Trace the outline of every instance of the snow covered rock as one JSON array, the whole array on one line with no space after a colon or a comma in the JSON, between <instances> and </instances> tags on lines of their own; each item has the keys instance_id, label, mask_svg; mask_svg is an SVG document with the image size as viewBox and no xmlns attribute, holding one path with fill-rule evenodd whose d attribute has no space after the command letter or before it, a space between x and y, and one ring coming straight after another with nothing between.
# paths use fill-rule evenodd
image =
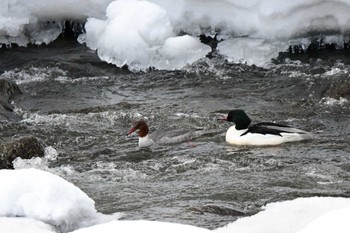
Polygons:
<instances>
[{"instance_id":1,"label":"snow covered rock","mask_svg":"<svg viewBox=\"0 0 350 233\"><path fill-rule=\"evenodd\" d=\"M0 216L9 217L26 217L41 221L54 226L62 232L67 232L81 227L83 222L97 218L97 212L94 205L94 201L77 187L61 178L53 174L43 171L35 169L23 169L21 170L0 170L0 182L1 186L0 191Z\"/></svg>"},{"instance_id":2,"label":"snow covered rock","mask_svg":"<svg viewBox=\"0 0 350 233\"><path fill-rule=\"evenodd\" d=\"M22 138L12 141L14 142L3 143L5 144L0 144L0 169L6 169L13 168L13 166L12 162L18 157L24 159L30 159L34 157L43 157L44 155L44 150L45 150L43 145L37 138L33 137L22 137Z\"/></svg>"}]
</instances>

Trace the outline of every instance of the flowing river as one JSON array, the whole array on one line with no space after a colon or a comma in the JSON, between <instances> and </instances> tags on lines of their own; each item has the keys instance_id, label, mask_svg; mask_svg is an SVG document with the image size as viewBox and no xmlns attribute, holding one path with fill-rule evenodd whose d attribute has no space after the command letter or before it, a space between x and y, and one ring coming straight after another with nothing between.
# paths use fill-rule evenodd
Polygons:
<instances>
[{"instance_id":1,"label":"flowing river","mask_svg":"<svg viewBox=\"0 0 350 233\"><path fill-rule=\"evenodd\" d=\"M132 72L100 61L96 54L83 45L64 40L59 40L47 46L33 46L0 50L0 76L14 80L24 93L14 99L15 113L22 117L20 121L2 122L0 134L2 142L31 134L43 141L53 152L42 159L16 160L15 167L38 167L59 175L78 186L94 200L98 211L106 214L118 212L123 213L123 219L145 219L185 223L212 229L231 223L240 216L257 213L266 203L310 196L350 196L350 105L347 99L350 87L349 78L350 65L342 54L330 54L313 58L301 56L296 59L282 59L268 68L229 63L219 55L204 59L179 71L162 71ZM270 147L239 147L226 144L224 134L231 124L219 120L231 110L237 108L244 109L254 122L269 121L284 123L313 133L317 136L313 141ZM151 131L179 128L208 130L209 134L192 141L168 146L157 146L145 149L138 148L136 134L126 136L134 120L146 119Z\"/></svg>"}]
</instances>

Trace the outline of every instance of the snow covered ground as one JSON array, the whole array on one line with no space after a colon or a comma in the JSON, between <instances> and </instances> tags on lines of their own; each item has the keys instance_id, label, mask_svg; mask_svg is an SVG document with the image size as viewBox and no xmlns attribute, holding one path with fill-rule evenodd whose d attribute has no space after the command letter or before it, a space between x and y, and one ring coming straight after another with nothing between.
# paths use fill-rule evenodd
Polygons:
<instances>
[{"instance_id":1,"label":"snow covered ground","mask_svg":"<svg viewBox=\"0 0 350 233\"><path fill-rule=\"evenodd\" d=\"M0 193L0 228L2 233L15 233L34 232L38 233L61 232L89 233L130 232L188 232L193 233L210 232L210 230L182 224L140 220L136 221L117 220L119 214L111 215L104 215L96 211L93 200L77 187L54 174L36 169L20 169L18 170L0 170L0 182L1 186ZM325 233L331 232L344 233L349 232L350 226L348 219L350 212L350 199L346 198L324 197L312 197L310 198L300 198L293 200L269 204L260 212L253 216L242 218L224 227L212 231L220 233L272 233L276 232L293 233Z\"/></svg>"},{"instance_id":2,"label":"snow covered ground","mask_svg":"<svg viewBox=\"0 0 350 233\"><path fill-rule=\"evenodd\" d=\"M249 0L245 1L233 0L181 0L177 1L163 0L151 0L147 1L131 0L119 0L114 2L110 0L81 0L73 1L67 0L55 1L33 0L1 0L0 5L0 43L5 44L16 43L22 46L32 43L39 44L52 42L62 31L64 20L76 20L86 24L86 34L82 35L79 40L98 53L102 60L120 66L126 64L133 70L144 70L148 67L154 67L160 69L179 69L204 57L211 49L207 46L199 43L197 37L201 34L212 35L219 31L219 39L226 39L225 43L219 44L218 51L234 62L241 62L263 66L268 65L271 59L277 56L278 52L285 51L290 44L303 44L307 46L310 42L309 35L314 34L324 36L327 43L338 42L342 43L350 28L350 0L333 1L319 0L300 0L292 1L270 0Z\"/></svg>"}]
</instances>

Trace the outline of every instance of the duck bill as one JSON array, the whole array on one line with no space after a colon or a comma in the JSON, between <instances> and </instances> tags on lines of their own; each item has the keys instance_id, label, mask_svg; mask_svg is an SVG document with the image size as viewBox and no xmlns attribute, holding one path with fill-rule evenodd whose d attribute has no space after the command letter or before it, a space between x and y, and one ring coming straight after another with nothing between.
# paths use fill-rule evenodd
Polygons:
<instances>
[{"instance_id":1,"label":"duck bill","mask_svg":"<svg viewBox=\"0 0 350 233\"><path fill-rule=\"evenodd\" d=\"M228 121L227 118L228 117L224 117L222 118L218 118L215 120L220 121Z\"/></svg>"},{"instance_id":2,"label":"duck bill","mask_svg":"<svg viewBox=\"0 0 350 233\"><path fill-rule=\"evenodd\" d=\"M127 134L128 135L133 134L131 133L135 132L136 129L135 128L131 128Z\"/></svg>"}]
</instances>

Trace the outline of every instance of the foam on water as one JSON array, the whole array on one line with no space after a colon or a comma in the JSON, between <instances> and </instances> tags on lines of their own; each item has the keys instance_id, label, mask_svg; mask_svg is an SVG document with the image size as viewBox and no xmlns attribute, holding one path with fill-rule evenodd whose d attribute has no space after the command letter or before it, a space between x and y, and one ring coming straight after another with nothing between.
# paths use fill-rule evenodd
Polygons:
<instances>
[{"instance_id":1,"label":"foam on water","mask_svg":"<svg viewBox=\"0 0 350 233\"><path fill-rule=\"evenodd\" d=\"M333 98L329 97L323 97L320 102L320 103L325 105L328 106L342 106L347 103L348 103L348 100L345 98L341 97L338 99Z\"/></svg>"},{"instance_id":2,"label":"foam on water","mask_svg":"<svg viewBox=\"0 0 350 233\"><path fill-rule=\"evenodd\" d=\"M24 69L17 69L6 71L0 75L2 76L2 77L10 79L14 81L18 84L23 84L33 82L42 82L48 79L52 79L57 78L58 80L63 79L65 79L62 77L66 77L67 73L67 72L57 67L32 67L34 66Z\"/></svg>"},{"instance_id":3,"label":"foam on water","mask_svg":"<svg viewBox=\"0 0 350 233\"><path fill-rule=\"evenodd\" d=\"M89 171L84 173L81 179L87 178L88 177L90 181L95 182L129 182L136 181L145 180L149 177L148 176L147 174L140 171L125 167L117 165L113 162L99 162L94 165L94 167Z\"/></svg>"},{"instance_id":4,"label":"foam on water","mask_svg":"<svg viewBox=\"0 0 350 233\"><path fill-rule=\"evenodd\" d=\"M56 161L59 154L57 150L51 146L47 146L46 148L45 146L44 156L42 157L34 157L30 159L23 159L19 157L14 160L13 163L13 167L16 169L28 169L33 168L52 173L56 175L58 175L65 178L70 177L71 179L79 174L72 166L68 165L63 165L55 167L52 167L51 164Z\"/></svg>"},{"instance_id":5,"label":"foam on water","mask_svg":"<svg viewBox=\"0 0 350 233\"><path fill-rule=\"evenodd\" d=\"M30 159L23 159L19 157L18 157L13 161L13 165L15 169L32 168L36 168L44 170L48 170L49 163L56 160L58 155L59 155L56 149L51 146L45 147L44 154L43 158L38 157L34 157Z\"/></svg>"}]
</instances>

